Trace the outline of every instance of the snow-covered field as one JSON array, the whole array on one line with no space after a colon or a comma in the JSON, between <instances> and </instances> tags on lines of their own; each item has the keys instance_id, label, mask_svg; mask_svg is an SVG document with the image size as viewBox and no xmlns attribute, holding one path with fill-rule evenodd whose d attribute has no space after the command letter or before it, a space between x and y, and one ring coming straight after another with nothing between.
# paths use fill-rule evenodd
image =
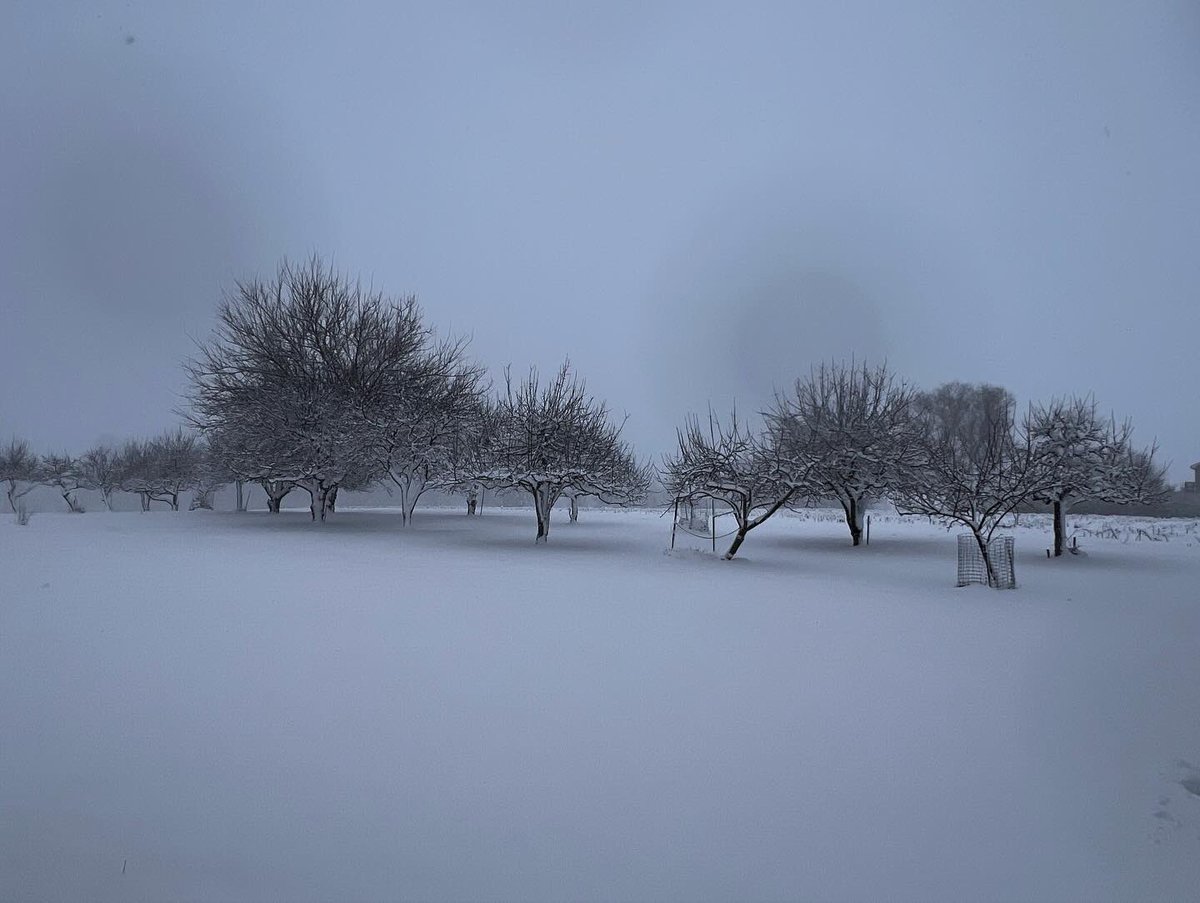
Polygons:
<instances>
[{"instance_id":1,"label":"snow-covered field","mask_svg":"<svg viewBox=\"0 0 1200 903\"><path fill-rule=\"evenodd\" d=\"M0 899L45 900L1184 900L1200 898L1200 535L1194 521L1171 522L1156 542L1123 519L1079 519L1085 555L1047 561L1045 520L1026 518L1017 530L1019 590L955 589L955 536L936 526L876 516L869 548L851 549L844 526L819 514L777 518L750 536L738 561L720 562L692 538L668 555L670 522L653 514L586 511L574 526L557 512L548 546L534 547L531 512L419 511L415 527L402 531L396 512L350 510L316 528L300 513L37 514L27 528L0 522Z\"/></svg>"}]
</instances>

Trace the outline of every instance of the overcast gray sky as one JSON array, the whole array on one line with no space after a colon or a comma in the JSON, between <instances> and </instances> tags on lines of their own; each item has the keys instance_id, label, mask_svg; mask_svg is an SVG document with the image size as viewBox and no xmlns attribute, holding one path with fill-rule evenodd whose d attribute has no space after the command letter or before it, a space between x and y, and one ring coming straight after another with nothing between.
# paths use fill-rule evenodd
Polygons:
<instances>
[{"instance_id":1,"label":"overcast gray sky","mask_svg":"<svg viewBox=\"0 0 1200 903\"><path fill-rule=\"evenodd\" d=\"M1200 455L1200 296L1200 5L1193 3L1052 3L520 4L7 2L0 14L0 436L25 435L41 450L69 449L171 426L185 381L179 363L208 331L221 289L236 277L271 272L280 258L317 252L395 294L414 293L441 329L472 334L475 356L494 368L552 367L568 354L593 389L629 416L627 434L645 456L668 451L683 414L734 400L748 411L824 357L886 357L903 376L927 388L949 379L1003 383L1023 401L1091 391L1104 408L1132 417L1142 440L1157 436L1175 482Z\"/></svg>"}]
</instances>

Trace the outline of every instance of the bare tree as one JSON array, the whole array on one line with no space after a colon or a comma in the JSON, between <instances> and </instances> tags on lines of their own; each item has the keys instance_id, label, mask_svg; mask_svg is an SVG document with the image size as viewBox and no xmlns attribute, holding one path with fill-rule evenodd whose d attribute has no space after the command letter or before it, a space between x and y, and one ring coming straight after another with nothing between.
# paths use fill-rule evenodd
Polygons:
<instances>
[{"instance_id":1,"label":"bare tree","mask_svg":"<svg viewBox=\"0 0 1200 903\"><path fill-rule=\"evenodd\" d=\"M697 417L691 415L683 428L677 431L678 451L665 460L665 486L677 502L692 503L701 499L710 499L730 509L737 525L734 538L724 557L727 561L735 556L749 532L764 523L807 486L811 464L801 456L789 459L773 441L758 438L740 421L734 410L726 427L710 412L706 429Z\"/></svg>"},{"instance_id":2,"label":"bare tree","mask_svg":"<svg viewBox=\"0 0 1200 903\"><path fill-rule=\"evenodd\" d=\"M112 512L112 494L120 488L120 479L119 454L108 445L97 445L87 451L79 460L78 464L85 488L100 492L106 509Z\"/></svg>"},{"instance_id":3,"label":"bare tree","mask_svg":"<svg viewBox=\"0 0 1200 903\"><path fill-rule=\"evenodd\" d=\"M606 405L587 393L585 386L565 361L551 382L543 386L535 368L519 386L513 384L510 371L505 372L505 392L483 410L478 434L478 456L472 481L496 489L516 489L530 493L534 501L538 544L547 541L553 504L568 491L592 496L607 504L630 505L642 498L649 483L649 468L638 465L630 448L620 440L621 425L612 422Z\"/></svg>"},{"instance_id":4,"label":"bare tree","mask_svg":"<svg viewBox=\"0 0 1200 903\"><path fill-rule=\"evenodd\" d=\"M56 489L60 494L71 513L83 513L84 509L76 497L75 492L88 487L77 461L65 453L60 455L53 454L42 457L39 468L39 482Z\"/></svg>"},{"instance_id":5,"label":"bare tree","mask_svg":"<svg viewBox=\"0 0 1200 903\"><path fill-rule=\"evenodd\" d=\"M837 499L842 506L854 547L861 543L865 510L868 499L891 490L901 466L913 453L915 442L912 412L913 391L888 371L886 365L822 364L806 378L797 381L790 395L778 395L766 418L782 454L794 459L813 462L808 474L812 493Z\"/></svg>"},{"instance_id":6,"label":"bare tree","mask_svg":"<svg viewBox=\"0 0 1200 903\"><path fill-rule=\"evenodd\" d=\"M18 501L36 487L40 481L40 472L39 459L32 451L27 440L12 438L6 447L0 448L0 480L7 485L6 494L9 505L14 514L18 513Z\"/></svg>"},{"instance_id":7,"label":"bare tree","mask_svg":"<svg viewBox=\"0 0 1200 903\"><path fill-rule=\"evenodd\" d=\"M115 466L118 476L118 485L122 491L136 493L139 497L142 512L149 511L154 478L154 464L151 450L148 443L141 440L132 439L125 442L117 456Z\"/></svg>"},{"instance_id":8,"label":"bare tree","mask_svg":"<svg viewBox=\"0 0 1200 903\"><path fill-rule=\"evenodd\" d=\"M377 424L377 445L381 468L400 494L402 523L409 524L418 501L427 490L434 488L449 490L458 488L464 478L461 468L461 450L470 431L477 429L484 389L482 368L466 360L464 341L446 341L422 350L412 361L407 376L383 402Z\"/></svg>"},{"instance_id":9,"label":"bare tree","mask_svg":"<svg viewBox=\"0 0 1200 903\"><path fill-rule=\"evenodd\" d=\"M340 485L364 485L380 476L377 465L378 429L390 403L404 392L405 384L430 337L414 298L393 301L333 271L315 257L302 266L283 262L273 280L241 282L219 305L217 331L187 366L193 382L191 421L222 449L226 463L237 478L268 483L290 483L308 491L313 521L323 521Z\"/></svg>"},{"instance_id":10,"label":"bare tree","mask_svg":"<svg viewBox=\"0 0 1200 903\"><path fill-rule=\"evenodd\" d=\"M1061 556L1064 548L1067 514L1074 505L1082 501L1095 500L1121 504L1151 504L1162 501L1167 493L1164 469L1155 463L1155 446L1140 450L1133 447L1131 422L1100 417L1093 398L1076 397L1056 399L1031 411L1027 428L1046 468L1046 485L1036 496L1037 500L1052 505L1055 556Z\"/></svg>"},{"instance_id":11,"label":"bare tree","mask_svg":"<svg viewBox=\"0 0 1200 903\"><path fill-rule=\"evenodd\" d=\"M174 510L179 510L179 497L182 492L195 490L200 484L204 475L204 450L198 436L180 429L162 434L150 442L151 454L154 465L154 487L151 495L152 499L166 502Z\"/></svg>"},{"instance_id":12,"label":"bare tree","mask_svg":"<svg viewBox=\"0 0 1200 903\"><path fill-rule=\"evenodd\" d=\"M901 514L918 514L967 527L972 533L986 567L989 585L998 585L997 574L987 546L1003 519L1044 489L1048 478L1043 457L1023 424L1019 429L1015 420L1015 401L1009 392L997 386L950 383L915 399L919 418L919 439L915 463L907 468L898 487L896 502Z\"/></svg>"},{"instance_id":13,"label":"bare tree","mask_svg":"<svg viewBox=\"0 0 1200 903\"><path fill-rule=\"evenodd\" d=\"M212 510L216 493L234 478L210 445L200 442L198 446L199 456L193 488L193 496L188 510Z\"/></svg>"},{"instance_id":14,"label":"bare tree","mask_svg":"<svg viewBox=\"0 0 1200 903\"><path fill-rule=\"evenodd\" d=\"M157 501L166 504L173 510L179 510L179 497L182 492L196 489L202 477L203 450L197 436L180 428L163 434L148 441L131 440L125 444L119 456L120 485L123 490L136 493L141 497L142 511L148 511L152 502Z\"/></svg>"}]
</instances>

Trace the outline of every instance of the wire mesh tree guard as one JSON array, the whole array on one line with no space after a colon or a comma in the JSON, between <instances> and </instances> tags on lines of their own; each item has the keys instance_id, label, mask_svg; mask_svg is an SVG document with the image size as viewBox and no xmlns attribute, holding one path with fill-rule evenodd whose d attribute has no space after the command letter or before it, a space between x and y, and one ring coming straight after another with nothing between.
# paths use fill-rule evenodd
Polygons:
<instances>
[{"instance_id":1,"label":"wire mesh tree guard","mask_svg":"<svg viewBox=\"0 0 1200 903\"><path fill-rule=\"evenodd\" d=\"M1014 540L1012 536L993 537L987 544L987 556L991 563L992 575L989 575L987 563L975 537L969 533L958 534L957 586L962 587L974 584L981 584L1000 589L1016 589L1015 570Z\"/></svg>"}]
</instances>

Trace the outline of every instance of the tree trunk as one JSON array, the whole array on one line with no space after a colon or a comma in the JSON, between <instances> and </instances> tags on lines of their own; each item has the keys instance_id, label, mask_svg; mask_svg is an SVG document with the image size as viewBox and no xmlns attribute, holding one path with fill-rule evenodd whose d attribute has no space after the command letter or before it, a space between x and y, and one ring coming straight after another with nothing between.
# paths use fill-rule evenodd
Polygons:
<instances>
[{"instance_id":1,"label":"tree trunk","mask_svg":"<svg viewBox=\"0 0 1200 903\"><path fill-rule=\"evenodd\" d=\"M235 480L236 500L236 505L235 510L238 512L246 512L246 495L243 481Z\"/></svg>"},{"instance_id":2,"label":"tree trunk","mask_svg":"<svg viewBox=\"0 0 1200 903\"><path fill-rule=\"evenodd\" d=\"M321 494L319 483L312 480L306 480L297 484L310 495L310 517L313 523L317 522L318 518L322 513Z\"/></svg>"},{"instance_id":3,"label":"tree trunk","mask_svg":"<svg viewBox=\"0 0 1200 903\"><path fill-rule=\"evenodd\" d=\"M337 488L337 484L327 486L322 482L320 488L320 509L319 513L321 522L325 521L329 513L333 511L330 501L330 497L336 494Z\"/></svg>"},{"instance_id":4,"label":"tree trunk","mask_svg":"<svg viewBox=\"0 0 1200 903\"><path fill-rule=\"evenodd\" d=\"M268 497L268 512L278 514L281 510L282 499L295 488L295 484L281 480L272 481L264 479L261 484Z\"/></svg>"},{"instance_id":5,"label":"tree trunk","mask_svg":"<svg viewBox=\"0 0 1200 903\"><path fill-rule=\"evenodd\" d=\"M865 511L864 499L852 497L841 502L845 513L846 522L850 532L853 546L861 545L863 533L863 523Z\"/></svg>"},{"instance_id":6,"label":"tree trunk","mask_svg":"<svg viewBox=\"0 0 1200 903\"><path fill-rule=\"evenodd\" d=\"M172 511L178 511L179 509L178 492L171 492L169 495L169 503Z\"/></svg>"},{"instance_id":7,"label":"tree trunk","mask_svg":"<svg viewBox=\"0 0 1200 903\"><path fill-rule=\"evenodd\" d=\"M1053 513L1054 547L1053 553L1055 557L1060 557L1063 553L1065 530L1066 525L1065 520L1065 512L1061 499L1056 499L1053 503Z\"/></svg>"},{"instance_id":8,"label":"tree trunk","mask_svg":"<svg viewBox=\"0 0 1200 903\"><path fill-rule=\"evenodd\" d=\"M327 508L330 513L336 513L336 503L339 487L339 486L335 484L330 491L327 500Z\"/></svg>"},{"instance_id":9,"label":"tree trunk","mask_svg":"<svg viewBox=\"0 0 1200 903\"><path fill-rule=\"evenodd\" d=\"M577 497L573 496L570 499L569 522L573 523L577 522L579 510Z\"/></svg>"},{"instance_id":10,"label":"tree trunk","mask_svg":"<svg viewBox=\"0 0 1200 903\"><path fill-rule=\"evenodd\" d=\"M328 495L338 484L327 485L322 480L307 480L298 485L310 494L310 515L313 522L325 522L328 511Z\"/></svg>"},{"instance_id":11,"label":"tree trunk","mask_svg":"<svg viewBox=\"0 0 1200 903\"><path fill-rule=\"evenodd\" d=\"M139 492L141 503L141 510L147 513L150 509L150 504L151 500L148 492L143 491Z\"/></svg>"},{"instance_id":12,"label":"tree trunk","mask_svg":"<svg viewBox=\"0 0 1200 903\"><path fill-rule=\"evenodd\" d=\"M546 486L533 490L538 528L536 543L547 543L550 526L551 511L558 495Z\"/></svg>"},{"instance_id":13,"label":"tree trunk","mask_svg":"<svg viewBox=\"0 0 1200 903\"><path fill-rule=\"evenodd\" d=\"M990 557L987 543L984 539L981 534L973 530L973 534L985 565L987 581L988 587L994 588L998 586L998 579L995 572L993 563Z\"/></svg>"},{"instance_id":14,"label":"tree trunk","mask_svg":"<svg viewBox=\"0 0 1200 903\"><path fill-rule=\"evenodd\" d=\"M731 545L723 557L726 561L733 559L749 531L748 527L739 527Z\"/></svg>"},{"instance_id":15,"label":"tree trunk","mask_svg":"<svg viewBox=\"0 0 1200 903\"><path fill-rule=\"evenodd\" d=\"M112 489L101 488L103 502L107 510L111 512L113 510L112 503Z\"/></svg>"},{"instance_id":16,"label":"tree trunk","mask_svg":"<svg viewBox=\"0 0 1200 903\"><path fill-rule=\"evenodd\" d=\"M395 481L399 491L402 526L408 526L410 515L409 492L409 486L407 481Z\"/></svg>"}]
</instances>

